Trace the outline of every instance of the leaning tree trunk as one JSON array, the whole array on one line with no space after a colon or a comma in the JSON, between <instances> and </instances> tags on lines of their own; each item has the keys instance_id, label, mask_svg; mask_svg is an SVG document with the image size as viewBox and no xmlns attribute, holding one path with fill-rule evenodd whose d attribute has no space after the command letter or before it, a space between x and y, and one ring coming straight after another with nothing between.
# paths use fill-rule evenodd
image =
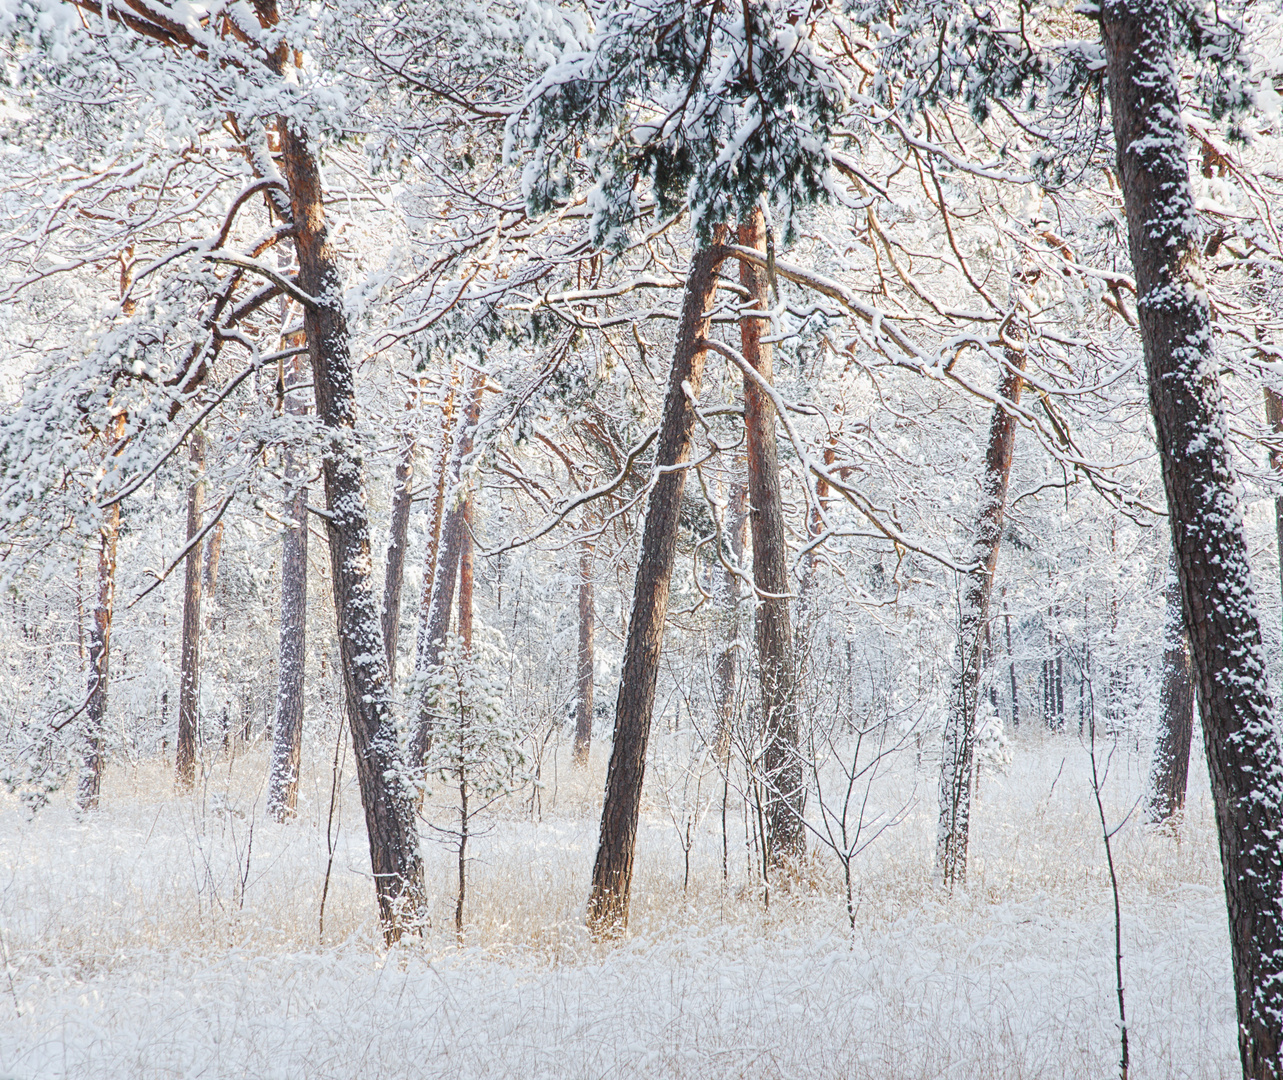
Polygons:
<instances>
[{"instance_id":1,"label":"leaning tree trunk","mask_svg":"<svg viewBox=\"0 0 1283 1080\"><path fill-rule=\"evenodd\" d=\"M626 927L645 764L677 538L680 509L695 420L691 398L699 394L706 351L699 343L707 336L719 265L725 259L721 228L712 245L696 253L688 277L655 458L656 477L649 498L625 648L597 852L588 903L588 922L595 935L614 935Z\"/></svg>"},{"instance_id":2,"label":"leaning tree trunk","mask_svg":"<svg viewBox=\"0 0 1283 1080\"><path fill-rule=\"evenodd\" d=\"M386 562L382 615L382 626L386 651L390 686L395 686L401 605L408 527L413 497L414 462L416 444L412 437L406 436L396 467Z\"/></svg>"},{"instance_id":3,"label":"leaning tree trunk","mask_svg":"<svg viewBox=\"0 0 1283 1080\"><path fill-rule=\"evenodd\" d=\"M773 403L756 381L745 377L744 388L749 497L755 591L755 636L758 656L764 739L763 769L767 798L765 839L769 864L781 865L800 857L805 850L803 767L799 752L795 660L789 608L790 590ZM741 318L741 347L744 358L768 384L772 377L772 348L761 341L763 316ZM768 275L764 268L742 260L739 275L758 311L768 310ZM748 224L739 226L739 245L762 251L768 246L763 212L757 209Z\"/></svg>"},{"instance_id":4,"label":"leaning tree trunk","mask_svg":"<svg viewBox=\"0 0 1283 1080\"><path fill-rule=\"evenodd\" d=\"M1178 571L1173 551L1164 590L1165 608L1165 645L1160 701L1160 718L1151 771L1149 809L1150 820L1156 823L1166 823L1183 809L1185 803L1193 722L1194 694L1191 672L1191 661L1188 636L1185 631L1180 595Z\"/></svg>"},{"instance_id":5,"label":"leaning tree trunk","mask_svg":"<svg viewBox=\"0 0 1283 1080\"><path fill-rule=\"evenodd\" d=\"M109 677L110 639L114 606L116 556L120 516L119 503L113 503L106 511L99 533L98 584L88 651L89 671L84 742L84 755L77 793L77 804L82 811L96 809L99 801L104 760L104 735ZM116 420L112 430L117 441L124 433L124 417L122 413Z\"/></svg>"},{"instance_id":6,"label":"leaning tree trunk","mask_svg":"<svg viewBox=\"0 0 1283 1080\"><path fill-rule=\"evenodd\" d=\"M1168 0L1104 0L1100 12L1117 157L1138 296L1138 316L1148 376L1148 386L1178 564L1184 619L1188 629L1217 823L1230 930L1243 1074L1252 1080L1283 1077L1283 847L1283 765L1256 610L1236 477L1231 463L1223 399L1217 376L1205 283L1200 268Z\"/></svg>"},{"instance_id":7,"label":"leaning tree trunk","mask_svg":"<svg viewBox=\"0 0 1283 1080\"><path fill-rule=\"evenodd\" d=\"M579 633L578 637L576 726L573 744L573 764L580 769L586 767L590 757L594 702L594 648L595 624L593 569L594 565L594 545L589 541L582 541L578 601Z\"/></svg>"},{"instance_id":8,"label":"leaning tree trunk","mask_svg":"<svg viewBox=\"0 0 1283 1080\"><path fill-rule=\"evenodd\" d=\"M425 761L431 742L433 720L429 704L429 679L440 666L449 624L460 560L466 534L465 511L468 500L458 488L464 460L472 452L485 376L479 369L474 373L460 417L447 468L443 471L439 496L443 512L439 540L429 548L430 561L425 566L424 584L416 647L415 676L419 698L417 721L410 749L410 762L417 767ZM444 510L447 495L451 501L450 509Z\"/></svg>"},{"instance_id":9,"label":"leaning tree trunk","mask_svg":"<svg viewBox=\"0 0 1283 1080\"><path fill-rule=\"evenodd\" d=\"M936 873L947 888L965 882L967 861L977 710L983 647L994 578L1000 549L1009 479L1018 419L1000 403L993 410L971 559L979 566L963 582L957 651L957 670L953 680L943 736L937 839ZM999 398L1018 405L1023 385L1024 353L1009 348L999 388Z\"/></svg>"},{"instance_id":10,"label":"leaning tree trunk","mask_svg":"<svg viewBox=\"0 0 1283 1080\"><path fill-rule=\"evenodd\" d=\"M738 682L738 661L740 645L740 578L736 573L723 569L722 584L724 610L722 614L723 630L722 647L715 662L714 683L718 690L717 717L713 745L716 758L724 767L729 765ZM729 547L728 557L738 567L742 563L748 532L747 484L736 480L731 486L727 505L725 529Z\"/></svg>"},{"instance_id":11,"label":"leaning tree trunk","mask_svg":"<svg viewBox=\"0 0 1283 1080\"><path fill-rule=\"evenodd\" d=\"M194 545L186 556L176 766L176 778L180 787L189 788L194 784L197 727L199 720L199 656L201 625L202 563L200 545ZM205 442L203 433L197 428L190 436L189 455L194 475L188 490L187 525L187 542L191 542L201 532L203 515Z\"/></svg>"},{"instance_id":12,"label":"leaning tree trunk","mask_svg":"<svg viewBox=\"0 0 1283 1080\"><path fill-rule=\"evenodd\" d=\"M390 942L421 923L424 900L423 873L412 793L404 778L404 762L396 727L374 575L363 459L356 431L356 397L339 262L327 230L319 164L305 139L283 116L279 123L282 168L289 188L298 266L297 285L314 300L305 307L304 321L317 413L325 438L323 465L332 583L347 711L370 848L375 888L385 938Z\"/></svg>"},{"instance_id":13,"label":"leaning tree trunk","mask_svg":"<svg viewBox=\"0 0 1283 1080\"><path fill-rule=\"evenodd\" d=\"M306 467L300 468L291 451L285 451L284 474L287 497L282 559L277 706L267 804L268 812L278 821L283 822L293 817L296 810L301 759L305 680L308 536ZM291 363L291 376L285 399L285 408L291 415L305 415L307 407L302 395L288 391L304 381L301 356Z\"/></svg>"}]
</instances>

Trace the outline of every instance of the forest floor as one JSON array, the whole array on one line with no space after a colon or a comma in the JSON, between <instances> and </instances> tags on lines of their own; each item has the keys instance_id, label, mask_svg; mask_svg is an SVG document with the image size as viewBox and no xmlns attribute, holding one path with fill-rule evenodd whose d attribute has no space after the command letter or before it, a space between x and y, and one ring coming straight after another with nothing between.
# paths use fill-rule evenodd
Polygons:
<instances>
[{"instance_id":1,"label":"forest floor","mask_svg":"<svg viewBox=\"0 0 1283 1080\"><path fill-rule=\"evenodd\" d=\"M605 762L599 747L587 775L547 759L539 805L516 799L496 813L472 850L465 943L453 935L454 855L424 831L434 929L389 952L378 941L364 830L349 767L341 785L323 935L318 910L329 856L331 760L306 761L298 821L278 826L263 815L263 748L212 765L195 795L177 797L163 762L116 767L107 777L101 811L79 818L61 796L31 820L15 799L0 797L0 1078L225 1077L358 1080L407 1077L638 1078L1085 1078L1118 1075L1113 906L1085 745L1076 736L1020 735L1009 769L982 775L975 814L969 887L948 897L931 884L935 791L931 760L904 754L869 805L915 800L907 817L857 860L859 910L851 933L834 860L816 855L791 887L771 890L769 909L749 871L738 802L730 799L728 877L722 878L721 782L681 801L659 764L648 773L651 803L643 819L629 938L613 948L591 944L582 926ZM1178 837L1145 826L1139 808L1115 839L1121 887L1124 968L1133 1078L1234 1078L1237 1066L1226 919L1205 768L1195 745L1189 806ZM1121 821L1143 791L1149 747L1118 744L1103 794L1111 825ZM703 808L685 893L683 853L668 805Z\"/></svg>"}]
</instances>

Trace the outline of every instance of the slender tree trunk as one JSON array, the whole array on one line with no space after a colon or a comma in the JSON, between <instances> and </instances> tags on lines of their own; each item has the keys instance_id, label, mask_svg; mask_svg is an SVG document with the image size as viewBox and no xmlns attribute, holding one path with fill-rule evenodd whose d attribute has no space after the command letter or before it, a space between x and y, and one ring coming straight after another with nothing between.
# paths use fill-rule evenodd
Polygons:
<instances>
[{"instance_id":1,"label":"slender tree trunk","mask_svg":"<svg viewBox=\"0 0 1283 1080\"><path fill-rule=\"evenodd\" d=\"M1183 809L1185 803L1193 722L1194 696L1188 635L1185 631L1180 595L1178 569L1172 553L1164 593L1166 607L1164 632L1165 640L1158 734L1151 771L1149 811L1151 822L1165 823Z\"/></svg>"},{"instance_id":2,"label":"slender tree trunk","mask_svg":"<svg viewBox=\"0 0 1283 1080\"><path fill-rule=\"evenodd\" d=\"M1138 296L1138 316L1148 376L1148 385L1171 521L1218 828L1229 921L1243 1075L1252 1080L1274 1080L1283 1075L1283 848L1283 764L1264 658L1236 480L1228 448L1223 398L1217 379L1206 287L1201 273L1170 22L1173 17L1167 0L1104 0L1100 12L1116 148Z\"/></svg>"},{"instance_id":3,"label":"slender tree trunk","mask_svg":"<svg viewBox=\"0 0 1283 1080\"><path fill-rule=\"evenodd\" d=\"M188 554L185 561L185 577L176 772L178 786L189 789L194 784L195 772L197 729L199 721L199 656L201 627L202 551L198 544ZM189 455L194 475L188 490L187 539L190 543L202 529L204 489L205 441L203 433L197 428L189 438Z\"/></svg>"},{"instance_id":4,"label":"slender tree trunk","mask_svg":"<svg viewBox=\"0 0 1283 1080\"><path fill-rule=\"evenodd\" d=\"M283 536L277 704L267 805L268 812L278 821L283 822L293 817L296 810L301 759L305 680L308 536L306 466L300 467L288 449L285 454L286 526ZM286 411L294 415L305 415L307 410L303 394L288 391L305 381L302 356L292 360L285 401Z\"/></svg>"},{"instance_id":5,"label":"slender tree trunk","mask_svg":"<svg viewBox=\"0 0 1283 1080\"><path fill-rule=\"evenodd\" d=\"M81 811L96 809L99 802L102 775L105 762L104 739L109 678L110 639L114 607L116 557L120 515L119 503L115 503L106 510L99 534L98 583L88 650L89 667L83 762L78 784L77 803ZM112 425L114 439L119 440L124 432L124 414Z\"/></svg>"},{"instance_id":6,"label":"slender tree trunk","mask_svg":"<svg viewBox=\"0 0 1283 1080\"><path fill-rule=\"evenodd\" d=\"M595 935L619 934L626 926L645 764L676 545L681 502L692 441L695 413L684 386L697 396L701 384L706 350L698 345L707 336L718 268L725 257L720 228L713 244L695 254L687 281L681 320L678 329L655 461L658 473L649 498L624 655L598 846L588 904L588 922Z\"/></svg>"},{"instance_id":7,"label":"slender tree trunk","mask_svg":"<svg viewBox=\"0 0 1283 1080\"><path fill-rule=\"evenodd\" d=\"M408 528L413 496L414 463L416 442L407 435L396 468L386 562L382 614L382 624L388 667L390 687L395 687L402 592Z\"/></svg>"},{"instance_id":8,"label":"slender tree trunk","mask_svg":"<svg viewBox=\"0 0 1283 1080\"><path fill-rule=\"evenodd\" d=\"M424 589L416 646L415 674L419 697L417 723L411 744L410 761L416 766L425 760L431 741L432 719L428 705L428 680L440 664L448 629L460 559L467 531L464 518L467 497L458 488L463 462L473 449L475 433L480 415L481 394L485 379L484 373L477 371L473 376L459 420L448 465L442 474L442 507L449 506L443 516L439 542L434 547L435 561L425 566Z\"/></svg>"},{"instance_id":9,"label":"slender tree trunk","mask_svg":"<svg viewBox=\"0 0 1283 1080\"><path fill-rule=\"evenodd\" d=\"M805 851L803 764L799 754L795 655L789 608L790 590L773 403L756 382L745 377L744 388L749 497L755 589L755 629L764 729L764 779L767 796L765 841L770 865L780 865L798 859ZM764 318L743 317L740 322L742 354L768 384L772 378L772 349L761 341ZM769 309L767 270L742 260L739 277L760 312ZM750 222L739 227L739 245L765 251L766 229L762 211L755 211Z\"/></svg>"},{"instance_id":10,"label":"slender tree trunk","mask_svg":"<svg viewBox=\"0 0 1283 1080\"><path fill-rule=\"evenodd\" d=\"M1010 614L1006 601L1004 587L1003 594L1003 603L1005 630L1011 692L1011 713L1013 730L1019 728L1019 695L1017 675L1014 660L1012 645L1011 625Z\"/></svg>"},{"instance_id":11,"label":"slender tree trunk","mask_svg":"<svg viewBox=\"0 0 1283 1080\"><path fill-rule=\"evenodd\" d=\"M980 568L963 581L957 653L957 666L946 716L942 750L937 840L936 873L946 887L965 882L967 862L978 696L982 666L982 653L994 578L1001 544L1007 492L1018 421L1015 416L998 404L992 414L972 557ZM998 393L1002 399L1018 405L1023 385L1024 353L1008 348ZM1048 668L1047 681L1050 695L1051 673Z\"/></svg>"},{"instance_id":12,"label":"slender tree trunk","mask_svg":"<svg viewBox=\"0 0 1283 1080\"><path fill-rule=\"evenodd\" d=\"M475 560L473 535L474 509L473 496L469 493L464 500L462 508L459 560L457 630L465 655L471 655L473 641L474 591Z\"/></svg>"},{"instance_id":13,"label":"slender tree trunk","mask_svg":"<svg viewBox=\"0 0 1283 1080\"><path fill-rule=\"evenodd\" d=\"M363 459L355 430L356 397L339 262L327 230L319 164L305 139L282 117L279 124L282 165L290 193L299 287L316 301L306 307L304 320L317 412L325 437L323 468L333 591L346 704L369 841L376 894L385 939L395 942L407 928L420 926L424 899L423 873L412 792L404 780L404 764L392 708L387 660L375 587Z\"/></svg>"},{"instance_id":14,"label":"slender tree trunk","mask_svg":"<svg viewBox=\"0 0 1283 1080\"><path fill-rule=\"evenodd\" d=\"M584 541L581 546L580 575L578 598L579 631L578 644L576 728L573 745L573 762L576 768L585 768L588 764L591 746L594 700L594 647L595 625L593 571L594 549L592 542Z\"/></svg>"},{"instance_id":15,"label":"slender tree trunk","mask_svg":"<svg viewBox=\"0 0 1283 1080\"><path fill-rule=\"evenodd\" d=\"M740 577L723 569L723 646L717 657L714 675L718 693L716 729L714 735L714 751L718 761L725 766L729 764L738 680L738 662L740 642ZM745 483L737 480L731 485L727 507L725 529L729 543L730 557L737 566L742 565L744 552L747 544L748 518L748 489Z\"/></svg>"},{"instance_id":16,"label":"slender tree trunk","mask_svg":"<svg viewBox=\"0 0 1283 1080\"><path fill-rule=\"evenodd\" d=\"M1266 388L1264 392L1266 417L1272 431L1276 435L1283 435L1283 398L1273 390ZM1279 562L1280 589L1283 593L1283 494L1275 498L1276 545ZM1269 454L1269 462L1274 472L1283 473L1283 451L1271 450Z\"/></svg>"}]
</instances>

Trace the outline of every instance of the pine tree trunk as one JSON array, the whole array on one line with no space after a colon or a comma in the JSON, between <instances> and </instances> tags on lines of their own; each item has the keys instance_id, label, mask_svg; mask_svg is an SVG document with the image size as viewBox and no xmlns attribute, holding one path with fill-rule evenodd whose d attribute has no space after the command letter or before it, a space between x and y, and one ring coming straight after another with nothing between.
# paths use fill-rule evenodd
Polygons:
<instances>
[{"instance_id":1,"label":"pine tree trunk","mask_svg":"<svg viewBox=\"0 0 1283 1080\"><path fill-rule=\"evenodd\" d=\"M588 764L591 746L594 700L594 648L595 624L593 570L594 547L586 541L581 545L580 576L578 595L579 635L578 642L576 727L573 745L573 764L579 768L585 768Z\"/></svg>"},{"instance_id":2,"label":"pine tree trunk","mask_svg":"<svg viewBox=\"0 0 1283 1080\"><path fill-rule=\"evenodd\" d=\"M957 652L957 668L951 690L942 744L936 863L936 874L947 888L965 882L966 875L978 698L985 632L1002 535L1009 478L1018 423L1015 417L1000 405L993 409L971 558L981 567L963 581ZM999 387L999 397L1018 405L1023 385L1024 353L1009 349ZM1051 691L1051 671L1047 670L1048 695Z\"/></svg>"},{"instance_id":3,"label":"pine tree trunk","mask_svg":"<svg viewBox=\"0 0 1283 1080\"><path fill-rule=\"evenodd\" d=\"M1242 523L1242 512L1228 446L1223 397L1218 383L1205 284L1201 274L1170 23L1172 16L1167 0L1108 0L1100 6L1113 127L1138 297L1137 305L1150 397L1178 564L1184 621L1190 635L1197 694L1218 828L1230 930L1243 1075L1254 1080L1283 1077L1283 910L1283 849L1283 770Z\"/></svg>"},{"instance_id":4,"label":"pine tree trunk","mask_svg":"<svg viewBox=\"0 0 1283 1080\"><path fill-rule=\"evenodd\" d=\"M205 625L207 630L211 628L212 604L216 588L221 558L221 547L223 535L224 522L220 519L211 530L206 541L205 547L202 592L205 603Z\"/></svg>"},{"instance_id":5,"label":"pine tree trunk","mask_svg":"<svg viewBox=\"0 0 1283 1080\"><path fill-rule=\"evenodd\" d=\"M413 439L406 437L396 469L386 562L382 614L382 625L387 659L390 687L395 687L402 590L409 519L412 506L414 467L416 445Z\"/></svg>"},{"instance_id":6,"label":"pine tree trunk","mask_svg":"<svg viewBox=\"0 0 1283 1080\"><path fill-rule=\"evenodd\" d=\"M1150 820L1156 823L1165 823L1184 808L1192 735L1194 700L1189 643L1183 620L1177 567L1173 553L1164 590L1165 606L1165 645L1160 701L1160 716L1151 772L1149 810Z\"/></svg>"},{"instance_id":7,"label":"pine tree trunk","mask_svg":"<svg viewBox=\"0 0 1283 1080\"><path fill-rule=\"evenodd\" d=\"M98 584L88 648L89 671L83 758L77 793L77 804L82 811L96 809L99 802L102 775L105 762L104 738L109 677L110 640L114 606L116 556L120 516L119 503L114 503L105 512L99 535ZM124 430L123 413L112 426L113 435L118 441Z\"/></svg>"},{"instance_id":8,"label":"pine tree trunk","mask_svg":"<svg viewBox=\"0 0 1283 1080\"><path fill-rule=\"evenodd\" d=\"M756 382L745 377L744 388L749 500L755 589L755 634L759 668L764 744L764 785L767 792L765 840L770 864L781 865L795 860L805 852L803 763L799 754L795 655L789 608L790 589L773 402ZM741 354L768 384L772 378L772 348L761 342L764 318L741 318ZM764 312L769 308L767 271L763 268L741 260L740 277L757 309ZM757 209L749 223L738 227L739 245L765 251L767 238L763 213Z\"/></svg>"},{"instance_id":9,"label":"pine tree trunk","mask_svg":"<svg viewBox=\"0 0 1283 1080\"><path fill-rule=\"evenodd\" d=\"M714 754L724 766L729 764L737 690L740 625L740 577L723 568L723 646L717 657L714 674L714 681L718 691L717 724L714 735ZM731 485L726 512L725 530L729 544L731 561L741 566L747 542L748 520L748 492L746 483L736 481Z\"/></svg>"},{"instance_id":10,"label":"pine tree trunk","mask_svg":"<svg viewBox=\"0 0 1283 1080\"><path fill-rule=\"evenodd\" d=\"M326 437L323 464L332 583L346 705L368 835L381 924L387 941L396 941L406 929L420 925L424 900L423 873L412 792L404 780L404 763L396 729L374 576L363 460L355 429L356 397L339 262L327 231L319 165L307 142L282 118L279 125L282 165L290 193L299 287L317 301L306 308L304 320L317 413Z\"/></svg>"},{"instance_id":11,"label":"pine tree trunk","mask_svg":"<svg viewBox=\"0 0 1283 1080\"><path fill-rule=\"evenodd\" d=\"M624 655L597 852L588 903L588 922L595 935L613 935L626 929L647 746L651 724L686 470L680 467L689 459L696 416L683 384L696 396L701 384L706 350L698 346L708 331L718 268L725 257L720 228L713 244L695 254L687 281L682 315L677 334L655 461L658 473L649 498Z\"/></svg>"},{"instance_id":12,"label":"pine tree trunk","mask_svg":"<svg viewBox=\"0 0 1283 1080\"><path fill-rule=\"evenodd\" d=\"M189 788L194 784L195 772L197 728L199 721L199 653L201 628L202 552L199 544L186 555L176 768L177 784L183 788ZM187 525L187 539L189 543L200 533L202 526L204 490L205 442L203 433L198 429L192 432L189 442L189 457L195 474L188 490Z\"/></svg>"},{"instance_id":13,"label":"pine tree trunk","mask_svg":"<svg viewBox=\"0 0 1283 1080\"><path fill-rule=\"evenodd\" d=\"M1283 435L1283 399L1274 391L1268 388L1264 390L1266 417L1272 432L1276 435ZM1279 563L1280 590L1283 594L1283 494L1275 498L1276 545ZM1269 461L1272 469L1277 473L1283 473L1283 450L1270 450Z\"/></svg>"},{"instance_id":14,"label":"pine tree trunk","mask_svg":"<svg viewBox=\"0 0 1283 1080\"><path fill-rule=\"evenodd\" d=\"M465 498L462 508L459 559L457 632L466 655L471 655L473 642L474 586L475 563L473 533L473 499L471 493Z\"/></svg>"},{"instance_id":15,"label":"pine tree trunk","mask_svg":"<svg viewBox=\"0 0 1283 1080\"><path fill-rule=\"evenodd\" d=\"M287 525L283 535L277 704L267 805L268 812L278 821L283 822L293 817L296 810L301 759L305 681L308 537L306 467L300 468L288 449L285 453L284 474L287 499L285 514ZM284 408L292 415L304 415L307 410L302 394L288 392L290 388L305 381L301 356L292 361Z\"/></svg>"}]
</instances>

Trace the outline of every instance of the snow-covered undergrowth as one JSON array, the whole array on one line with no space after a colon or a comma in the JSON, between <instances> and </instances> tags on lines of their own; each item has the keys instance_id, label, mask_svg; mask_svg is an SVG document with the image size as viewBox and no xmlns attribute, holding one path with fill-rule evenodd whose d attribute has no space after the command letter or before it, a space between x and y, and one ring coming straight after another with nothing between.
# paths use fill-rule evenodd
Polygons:
<instances>
[{"instance_id":1,"label":"snow-covered undergrowth","mask_svg":"<svg viewBox=\"0 0 1283 1080\"><path fill-rule=\"evenodd\" d=\"M323 937L319 925L331 783L330 761L307 761L299 820L281 827L263 815L264 754L254 750L212 768L196 796L176 797L163 763L110 773L100 812L82 819L57 801L29 823L14 800L0 803L0 930L8 963L0 985L0 1075L18 1077L271 1077L275 1078L706 1077L1105 1077L1117 1073L1112 904L1083 745L1075 737L1022 737L1008 772L981 777L968 891L947 898L932 887L934 764L904 754L879 797L889 806L917 789L910 816L859 858L857 932L850 933L836 867L819 855L790 888L774 887L767 910L749 877L737 802L729 800L729 880L722 880L721 787L701 822L685 895L679 836L658 794L643 821L629 939L615 948L590 944L582 924L604 762L600 747L587 777L545 761L541 820L532 819L528 800L511 799L473 848L465 946L453 941L453 853L425 839L435 923L425 937L387 952L378 943L357 792L344 779ZM1155 832L1135 817L1116 839L1122 890L1124 959L1133 1077L1234 1077L1237 1067L1226 921L1205 770L1194 761L1189 808L1179 838ZM1107 811L1120 821L1143 790L1148 748L1119 745L1105 790Z\"/></svg>"}]
</instances>

